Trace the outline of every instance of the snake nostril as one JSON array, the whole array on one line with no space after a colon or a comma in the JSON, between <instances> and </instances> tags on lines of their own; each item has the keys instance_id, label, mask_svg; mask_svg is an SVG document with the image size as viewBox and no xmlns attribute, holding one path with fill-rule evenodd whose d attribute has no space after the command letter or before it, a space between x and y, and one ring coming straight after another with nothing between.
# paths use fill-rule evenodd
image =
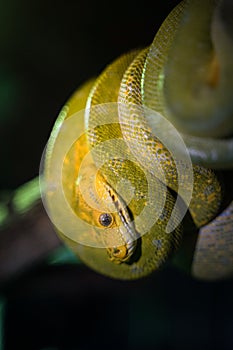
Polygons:
<instances>
[{"instance_id":1,"label":"snake nostril","mask_svg":"<svg viewBox=\"0 0 233 350\"><path fill-rule=\"evenodd\" d=\"M127 248L124 246L116 248L115 247L113 254L115 256L119 258L124 258L127 254Z\"/></svg>"}]
</instances>

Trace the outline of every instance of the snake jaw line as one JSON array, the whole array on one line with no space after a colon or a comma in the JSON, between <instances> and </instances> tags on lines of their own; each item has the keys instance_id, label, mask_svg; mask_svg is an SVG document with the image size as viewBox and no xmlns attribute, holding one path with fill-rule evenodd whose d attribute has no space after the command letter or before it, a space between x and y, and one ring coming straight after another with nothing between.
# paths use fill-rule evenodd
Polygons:
<instances>
[{"instance_id":1,"label":"snake jaw line","mask_svg":"<svg viewBox=\"0 0 233 350\"><path fill-rule=\"evenodd\" d=\"M136 231L127 209L127 207L123 200L113 189L107 182L104 185L116 209L116 212L120 219L123 225L119 229L122 238L125 243L124 245L117 247L108 247L107 250L109 257L110 261L112 261L118 264L129 261L136 249L137 245L137 240L139 235Z\"/></svg>"}]
</instances>

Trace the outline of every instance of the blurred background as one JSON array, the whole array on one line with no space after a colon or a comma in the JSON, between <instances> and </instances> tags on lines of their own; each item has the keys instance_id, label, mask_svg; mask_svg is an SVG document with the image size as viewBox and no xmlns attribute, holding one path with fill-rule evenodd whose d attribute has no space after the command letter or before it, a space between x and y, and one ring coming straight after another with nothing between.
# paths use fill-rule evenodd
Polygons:
<instances>
[{"instance_id":1,"label":"blurred background","mask_svg":"<svg viewBox=\"0 0 233 350\"><path fill-rule=\"evenodd\" d=\"M233 325L232 310L233 280L221 281L213 283L194 280L181 271L169 266L147 278L133 282L120 282L101 276L75 261L71 253L64 252L45 260L27 270L1 286L0 294L1 298L0 311L1 317L0 331L2 342L2 350L28 349L33 350L57 349L61 350L103 348L142 349L233 349ZM113 2L75 1L13 0L8 2L0 1L0 149L1 158L0 190L12 190L38 175L41 156L56 118L62 106L78 86L91 77L98 75L105 66L121 54L131 49L149 45L163 20L179 1L170 0L138 3L120 0Z\"/></svg>"}]
</instances>

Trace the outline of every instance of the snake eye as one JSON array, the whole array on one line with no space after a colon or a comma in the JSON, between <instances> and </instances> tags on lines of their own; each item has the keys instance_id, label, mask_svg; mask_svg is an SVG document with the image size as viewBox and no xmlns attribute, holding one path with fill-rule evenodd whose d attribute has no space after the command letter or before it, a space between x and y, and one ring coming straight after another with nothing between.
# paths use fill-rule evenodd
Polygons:
<instances>
[{"instance_id":1,"label":"snake eye","mask_svg":"<svg viewBox=\"0 0 233 350\"><path fill-rule=\"evenodd\" d=\"M110 226L113 220L112 217L112 215L108 213L104 213L100 215L99 220L100 224L105 227L106 227Z\"/></svg>"}]
</instances>

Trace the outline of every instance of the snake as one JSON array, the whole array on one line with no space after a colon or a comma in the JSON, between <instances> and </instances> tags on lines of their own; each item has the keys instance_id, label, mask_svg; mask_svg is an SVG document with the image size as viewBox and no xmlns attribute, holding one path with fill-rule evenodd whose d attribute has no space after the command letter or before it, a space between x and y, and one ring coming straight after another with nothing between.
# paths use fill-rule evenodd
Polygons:
<instances>
[{"instance_id":1,"label":"snake","mask_svg":"<svg viewBox=\"0 0 233 350\"><path fill-rule=\"evenodd\" d=\"M233 50L233 38L232 5L230 0L182 0L166 17L149 46L132 50L121 55L112 62L96 77L82 84L62 108L52 130L43 159L41 174L42 199L48 214L61 240L90 268L99 273L114 279L133 280L145 277L164 268L170 263L190 273L193 277L205 280L215 280L232 277L233 273L233 203L232 199L233 135L233 102L232 98L233 76L232 58Z\"/></svg>"}]
</instances>

